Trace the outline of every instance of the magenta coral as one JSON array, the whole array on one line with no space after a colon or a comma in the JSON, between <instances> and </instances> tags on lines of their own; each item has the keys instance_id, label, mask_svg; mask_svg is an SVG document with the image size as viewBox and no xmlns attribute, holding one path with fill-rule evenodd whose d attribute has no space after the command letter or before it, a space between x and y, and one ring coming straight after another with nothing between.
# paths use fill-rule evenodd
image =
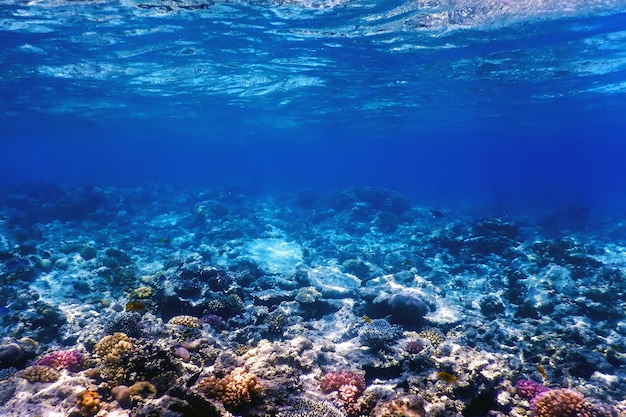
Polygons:
<instances>
[{"instance_id":1,"label":"magenta coral","mask_svg":"<svg viewBox=\"0 0 626 417\"><path fill-rule=\"evenodd\" d=\"M545 386L538 382L532 380L526 379L519 379L516 384L517 391L519 395L527 399L531 399L542 393L551 390Z\"/></svg>"},{"instance_id":2,"label":"magenta coral","mask_svg":"<svg viewBox=\"0 0 626 417\"><path fill-rule=\"evenodd\" d=\"M347 385L354 386L360 395L365 389L366 384L364 376L361 374L345 370L340 371L330 372L323 376L320 383L322 391L327 392L338 391L342 386Z\"/></svg>"},{"instance_id":3,"label":"magenta coral","mask_svg":"<svg viewBox=\"0 0 626 417\"><path fill-rule=\"evenodd\" d=\"M74 350L67 350L63 351L55 351L47 354L40 358L36 363L36 365L47 366L59 370L66 369L70 371L76 371L83 367L84 363L84 355L80 351Z\"/></svg>"}]
</instances>

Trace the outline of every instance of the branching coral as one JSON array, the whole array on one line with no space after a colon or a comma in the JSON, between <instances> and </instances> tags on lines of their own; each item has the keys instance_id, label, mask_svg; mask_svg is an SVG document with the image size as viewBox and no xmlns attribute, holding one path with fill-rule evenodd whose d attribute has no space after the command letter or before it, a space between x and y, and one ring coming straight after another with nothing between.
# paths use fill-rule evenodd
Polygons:
<instances>
[{"instance_id":1,"label":"branching coral","mask_svg":"<svg viewBox=\"0 0 626 417\"><path fill-rule=\"evenodd\" d=\"M364 376L361 374L345 370L341 371L327 373L320 382L321 390L327 393L333 392L333 394L337 400L343 407L346 411L348 415L358 415L359 409L358 400L365 389L366 384Z\"/></svg>"},{"instance_id":2,"label":"branching coral","mask_svg":"<svg viewBox=\"0 0 626 417\"><path fill-rule=\"evenodd\" d=\"M542 393L550 390L549 388L536 381L525 379L519 379L516 384L517 391L519 395L527 399L531 399Z\"/></svg>"},{"instance_id":3,"label":"branching coral","mask_svg":"<svg viewBox=\"0 0 626 417\"><path fill-rule=\"evenodd\" d=\"M252 401L253 396L261 393L261 386L255 374L247 372L243 367L238 367L222 378L211 376L204 378L199 382L198 387L199 391L210 398L215 398L222 402L225 406L233 407L237 407L248 404Z\"/></svg>"},{"instance_id":4,"label":"branching coral","mask_svg":"<svg viewBox=\"0 0 626 417\"><path fill-rule=\"evenodd\" d=\"M38 365L48 366L59 370L66 369L70 371L78 371L83 367L85 359L82 352L75 350L62 350L48 353L39 359L36 363Z\"/></svg>"},{"instance_id":5,"label":"branching coral","mask_svg":"<svg viewBox=\"0 0 626 417\"><path fill-rule=\"evenodd\" d=\"M574 390L561 388L563 389L550 390L542 393L533 398L531 402L531 410L535 417L595 417L597 414L595 408L585 400L583 394Z\"/></svg>"},{"instance_id":6,"label":"branching coral","mask_svg":"<svg viewBox=\"0 0 626 417\"><path fill-rule=\"evenodd\" d=\"M103 363L107 365L118 365L121 361L121 356L123 353L131 350L133 346L132 340L124 333L117 332L112 335L106 336L97 343L94 348L95 355L99 356Z\"/></svg>"},{"instance_id":7,"label":"branching coral","mask_svg":"<svg viewBox=\"0 0 626 417\"><path fill-rule=\"evenodd\" d=\"M124 380L125 371L121 366L124 355L133 349L133 341L126 334L117 332L112 335L106 336L97 343L94 348L94 352L102 360L101 373L103 378L119 383Z\"/></svg>"},{"instance_id":8,"label":"branching coral","mask_svg":"<svg viewBox=\"0 0 626 417\"><path fill-rule=\"evenodd\" d=\"M320 382L321 390L326 393L339 390L340 387L346 385L353 385L362 393L365 389L366 384L364 376L362 374L345 370L330 372L323 376Z\"/></svg>"}]
</instances>

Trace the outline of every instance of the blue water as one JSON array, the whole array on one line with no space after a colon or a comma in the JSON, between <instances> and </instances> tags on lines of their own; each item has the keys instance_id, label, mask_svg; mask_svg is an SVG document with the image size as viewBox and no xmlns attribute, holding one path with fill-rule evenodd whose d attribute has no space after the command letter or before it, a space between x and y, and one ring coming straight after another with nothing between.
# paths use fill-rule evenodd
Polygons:
<instances>
[{"instance_id":1,"label":"blue water","mask_svg":"<svg viewBox=\"0 0 626 417\"><path fill-rule=\"evenodd\" d=\"M487 207L502 203L518 210L556 210L572 206L588 207L595 213L618 215L626 210L626 143L626 2L540 1L405 1L337 0L200 2L196 1L3 1L0 7L0 178L4 184L37 183L131 185L153 182L214 187L242 187L264 193L297 191L306 188L328 190L357 185L393 188L422 203Z\"/></svg>"}]
</instances>

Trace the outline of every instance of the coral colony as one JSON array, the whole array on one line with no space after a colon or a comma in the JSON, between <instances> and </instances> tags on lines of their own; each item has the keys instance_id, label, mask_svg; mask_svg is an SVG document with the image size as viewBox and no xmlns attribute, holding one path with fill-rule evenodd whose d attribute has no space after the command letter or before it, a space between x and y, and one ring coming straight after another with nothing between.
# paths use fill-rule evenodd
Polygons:
<instances>
[{"instance_id":1,"label":"coral colony","mask_svg":"<svg viewBox=\"0 0 626 417\"><path fill-rule=\"evenodd\" d=\"M624 394L626 327L620 305L609 301L626 295L623 253L609 242L587 236L545 237L544 229L507 218L475 218L465 214L414 206L399 194L384 189L356 188L300 201L297 195L271 200L193 190L180 195L158 187L142 189L86 189L73 194L58 191L63 205L47 206L41 194L5 196L0 226L1 294L6 303L0 316L0 414L4 417L43 416L96 417L187 417L198 416L355 417L486 416L585 417L616 416L626 413Z\"/></svg>"}]
</instances>

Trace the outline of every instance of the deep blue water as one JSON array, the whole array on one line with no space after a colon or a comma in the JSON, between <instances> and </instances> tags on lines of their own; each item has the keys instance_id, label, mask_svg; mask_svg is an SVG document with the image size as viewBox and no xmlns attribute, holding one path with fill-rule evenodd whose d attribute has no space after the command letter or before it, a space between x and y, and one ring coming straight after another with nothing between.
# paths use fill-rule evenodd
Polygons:
<instances>
[{"instance_id":1,"label":"deep blue water","mask_svg":"<svg viewBox=\"0 0 626 417\"><path fill-rule=\"evenodd\" d=\"M502 203L513 210L556 210L574 205L602 214L622 214L626 208L626 142L626 1L607 1L590 6L582 1L557 2L557 7L541 1L298 1L290 2L110 1L46 1L4 1L0 7L0 177L4 183L45 182L67 184L139 184L151 182L245 188L262 192L293 192L307 187L327 190L356 185L389 187L427 204L487 207Z\"/></svg>"}]
</instances>

